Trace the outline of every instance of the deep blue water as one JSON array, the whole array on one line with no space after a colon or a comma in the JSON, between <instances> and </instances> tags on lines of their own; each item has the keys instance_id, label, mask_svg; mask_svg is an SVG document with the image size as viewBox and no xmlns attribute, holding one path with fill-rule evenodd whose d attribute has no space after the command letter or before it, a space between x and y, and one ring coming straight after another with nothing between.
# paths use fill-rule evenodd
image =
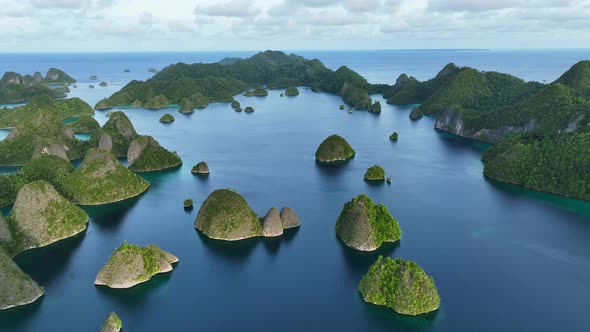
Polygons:
<instances>
[{"instance_id":1,"label":"deep blue water","mask_svg":"<svg viewBox=\"0 0 590 332\"><path fill-rule=\"evenodd\" d=\"M408 119L410 108L384 105L381 116L359 111L351 114L339 110L340 98L303 89L296 98L280 98L277 90L265 98L238 97L243 106L255 106L254 114L236 113L226 104L215 104L186 117L173 109L161 111L125 110L140 133L153 135L162 145L178 151L185 164L181 169L145 176L153 185L141 198L105 207L85 208L92 220L85 235L18 256L17 263L47 290L43 300L31 306L0 313L0 331L98 330L109 311L117 311L127 331L305 331L589 331L587 300L590 296L590 204L489 181L483 177L480 155L487 146L434 131L432 117L413 122ZM400 72L409 72L420 78L432 77L447 62L516 74L526 79L552 81L576 61L590 57L590 51L396 51L367 52L299 52L307 57L317 57L332 68L345 63L375 82L391 82ZM200 204L215 188L236 188L261 216L271 207L291 206L302 218L302 227L279 240L250 240L237 243L211 242L192 227ZM442 307L436 314L411 319L363 302L355 287L378 254L414 260L433 276L442 298ZM150 77L146 69L180 61L210 61L237 54L225 53L0 55L1 66L26 73L56 65L84 83L91 74L122 84L131 79ZM344 248L335 235L334 226L343 204L358 194L367 193L377 202L386 204L403 229L401 244L387 246L374 254L360 254ZM93 286L95 275L110 255L124 240L142 245L154 243L180 257L180 262L174 271L130 290L110 290ZM334 132L344 136L358 152L356 158L340 169L319 167L314 161L314 150L323 139ZM370 185L361 180L367 167L379 162L393 179L392 185ZM71 93L93 104L122 86L91 89L81 82ZM205 180L190 175L190 167L201 160L207 161L213 174ZM166 126L157 121L164 112L173 112L177 121ZM192 196L197 209L187 212L182 209L182 200ZM387 138L392 131L398 131L400 140L394 144ZM95 116L103 124L106 120L104 111Z\"/></svg>"}]
</instances>

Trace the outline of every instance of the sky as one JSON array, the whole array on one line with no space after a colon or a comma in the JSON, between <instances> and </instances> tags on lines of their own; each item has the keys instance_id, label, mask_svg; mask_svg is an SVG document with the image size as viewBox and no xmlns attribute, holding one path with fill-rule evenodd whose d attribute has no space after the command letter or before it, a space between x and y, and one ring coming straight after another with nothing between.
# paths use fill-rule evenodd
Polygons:
<instances>
[{"instance_id":1,"label":"sky","mask_svg":"<svg viewBox=\"0 0 590 332\"><path fill-rule=\"evenodd\" d=\"M163 51L250 50L278 49L291 50L418 49L479 48L590 48L590 0L331 0L32 0L0 0L0 52Z\"/></svg>"}]
</instances>

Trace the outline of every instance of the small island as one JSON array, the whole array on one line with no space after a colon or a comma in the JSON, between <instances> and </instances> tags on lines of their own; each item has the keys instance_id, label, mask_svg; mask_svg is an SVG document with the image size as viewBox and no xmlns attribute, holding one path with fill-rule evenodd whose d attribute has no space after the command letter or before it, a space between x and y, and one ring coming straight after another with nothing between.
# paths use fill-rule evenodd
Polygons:
<instances>
[{"instance_id":1,"label":"small island","mask_svg":"<svg viewBox=\"0 0 590 332\"><path fill-rule=\"evenodd\" d=\"M263 97L268 96L268 92L265 88L261 87L257 87L252 91L246 91L244 94L244 96L249 97Z\"/></svg>"},{"instance_id":2,"label":"small island","mask_svg":"<svg viewBox=\"0 0 590 332\"><path fill-rule=\"evenodd\" d=\"M175 117L168 113L166 113L160 118L159 122L164 123L171 123L175 121Z\"/></svg>"},{"instance_id":3,"label":"small island","mask_svg":"<svg viewBox=\"0 0 590 332\"><path fill-rule=\"evenodd\" d=\"M345 105L341 104L339 107L340 110L344 110L345 109Z\"/></svg>"},{"instance_id":4,"label":"small island","mask_svg":"<svg viewBox=\"0 0 590 332\"><path fill-rule=\"evenodd\" d=\"M413 108L409 116L410 119L413 120L418 120L422 118L424 116L422 112L419 107L414 107L416 108Z\"/></svg>"},{"instance_id":5,"label":"small island","mask_svg":"<svg viewBox=\"0 0 590 332\"><path fill-rule=\"evenodd\" d=\"M297 96L299 95L299 91L298 88L294 87L290 87L288 88L287 88L284 94L286 96Z\"/></svg>"},{"instance_id":6,"label":"small island","mask_svg":"<svg viewBox=\"0 0 590 332\"><path fill-rule=\"evenodd\" d=\"M229 189L221 189L215 191L209 195L202 205L198 213L194 226L206 236L212 239L228 241L236 241L256 237L273 237L280 236L285 229L296 227L300 225L299 219L295 213L284 208L280 215L275 208L271 208L264 218L259 218L240 194L233 190ZM281 215L286 218L282 219Z\"/></svg>"},{"instance_id":7,"label":"small island","mask_svg":"<svg viewBox=\"0 0 590 332\"><path fill-rule=\"evenodd\" d=\"M84 159L81 166L75 171L66 177L63 182L63 189L71 200L79 205L101 205L125 200L139 195L146 191L151 184L128 169L116 159L114 155L105 150L93 148L89 150Z\"/></svg>"},{"instance_id":8,"label":"small island","mask_svg":"<svg viewBox=\"0 0 590 332\"><path fill-rule=\"evenodd\" d=\"M183 205L184 209L188 210L193 208L193 200L190 198L188 198L183 201Z\"/></svg>"},{"instance_id":9,"label":"small island","mask_svg":"<svg viewBox=\"0 0 590 332\"><path fill-rule=\"evenodd\" d=\"M377 305L389 308L400 314L414 316L429 313L438 310L441 300L434 282L433 278L427 275L415 262L409 261L405 261L400 258L393 259L380 256L376 262L371 266L368 272L363 278L359 284L358 289L365 301Z\"/></svg>"},{"instance_id":10,"label":"small island","mask_svg":"<svg viewBox=\"0 0 590 332\"><path fill-rule=\"evenodd\" d=\"M103 82L100 83L99 86L104 87L108 86L108 83L103 81Z\"/></svg>"},{"instance_id":11,"label":"small island","mask_svg":"<svg viewBox=\"0 0 590 332\"><path fill-rule=\"evenodd\" d=\"M252 113L254 112L254 108L250 106L247 106L244 110L245 113Z\"/></svg>"},{"instance_id":12,"label":"small island","mask_svg":"<svg viewBox=\"0 0 590 332\"><path fill-rule=\"evenodd\" d=\"M127 153L128 167L131 170L135 172L147 172L158 171L171 168L176 167L182 164L182 161L176 152L172 152L164 148L151 136L140 136L131 142Z\"/></svg>"},{"instance_id":13,"label":"small island","mask_svg":"<svg viewBox=\"0 0 590 332\"><path fill-rule=\"evenodd\" d=\"M158 71L158 70L154 68L150 68L149 70L148 68L148 72L153 73L157 73Z\"/></svg>"},{"instance_id":14,"label":"small island","mask_svg":"<svg viewBox=\"0 0 590 332\"><path fill-rule=\"evenodd\" d=\"M231 107L235 109L237 109L241 107L240 103L238 101L234 100L231 103Z\"/></svg>"},{"instance_id":15,"label":"small island","mask_svg":"<svg viewBox=\"0 0 590 332\"><path fill-rule=\"evenodd\" d=\"M366 195L362 194L353 199L345 204L339 217L336 223L336 233L343 243L352 248L361 251L373 251L377 249L385 242L395 242L401 239L401 231L397 222L388 211L386 206L381 204L375 205L371 198Z\"/></svg>"},{"instance_id":16,"label":"small island","mask_svg":"<svg viewBox=\"0 0 590 332\"><path fill-rule=\"evenodd\" d=\"M370 182L383 182L385 179L385 173L384 169L380 166L379 165L375 165L368 168L364 176L364 180Z\"/></svg>"},{"instance_id":17,"label":"small island","mask_svg":"<svg viewBox=\"0 0 590 332\"><path fill-rule=\"evenodd\" d=\"M106 320L103 324L101 328L100 332L120 332L123 326L123 325L121 320L116 313L112 312L111 312Z\"/></svg>"},{"instance_id":18,"label":"small island","mask_svg":"<svg viewBox=\"0 0 590 332\"><path fill-rule=\"evenodd\" d=\"M369 107L369 112L374 113L381 113L381 108L382 110L381 103L378 101L371 105L370 109Z\"/></svg>"},{"instance_id":19,"label":"small island","mask_svg":"<svg viewBox=\"0 0 590 332\"><path fill-rule=\"evenodd\" d=\"M86 230L89 218L84 211L63 197L48 183L44 181L35 181L25 185L19 190L11 215L8 219L9 227L13 231L12 242L4 245L9 254L14 255L33 248L39 248L76 235Z\"/></svg>"},{"instance_id":20,"label":"small island","mask_svg":"<svg viewBox=\"0 0 590 332\"><path fill-rule=\"evenodd\" d=\"M235 108L235 112L239 112L238 113L243 111L241 107L237 107L239 108Z\"/></svg>"},{"instance_id":21,"label":"small island","mask_svg":"<svg viewBox=\"0 0 590 332\"><path fill-rule=\"evenodd\" d=\"M191 173L198 175L205 175L205 176L210 174L210 171L208 166L206 162L202 161L197 164L191 169Z\"/></svg>"},{"instance_id":22,"label":"small island","mask_svg":"<svg viewBox=\"0 0 590 332\"><path fill-rule=\"evenodd\" d=\"M33 303L44 295L44 289L41 287L19 268L19 266L0 248L0 311L26 305ZM0 230L1 232L3 220L0 215ZM0 232L0 240L2 235Z\"/></svg>"},{"instance_id":23,"label":"small island","mask_svg":"<svg viewBox=\"0 0 590 332\"><path fill-rule=\"evenodd\" d=\"M37 96L41 96L45 95L54 98L65 98L66 94L69 90L67 86L76 82L74 79L61 70L51 67L44 78L40 72L35 72L34 75L24 75L14 72L5 72L0 81L0 103L13 104L27 102Z\"/></svg>"},{"instance_id":24,"label":"small island","mask_svg":"<svg viewBox=\"0 0 590 332\"><path fill-rule=\"evenodd\" d=\"M316 161L322 164L335 165L342 163L351 159L355 156L356 152L349 144L345 139L338 135L331 135L322 142L316 151L315 155Z\"/></svg>"},{"instance_id":25,"label":"small island","mask_svg":"<svg viewBox=\"0 0 590 332\"><path fill-rule=\"evenodd\" d=\"M390 140L393 141L397 141L398 139L398 134L397 132L393 132L389 137Z\"/></svg>"},{"instance_id":26,"label":"small island","mask_svg":"<svg viewBox=\"0 0 590 332\"><path fill-rule=\"evenodd\" d=\"M388 177L386 181L388 183L386 184L391 184L392 182L392 178L390 177Z\"/></svg>"},{"instance_id":27,"label":"small island","mask_svg":"<svg viewBox=\"0 0 590 332\"><path fill-rule=\"evenodd\" d=\"M68 127L72 129L75 134L80 134L91 133L99 129L100 129L100 125L96 119L89 115L83 115L78 118L72 122L67 124Z\"/></svg>"},{"instance_id":28,"label":"small island","mask_svg":"<svg viewBox=\"0 0 590 332\"><path fill-rule=\"evenodd\" d=\"M108 261L97 274L95 284L117 289L126 289L148 281L155 275L169 272L173 270L173 265L179 261L177 257L152 244L144 247L127 243L125 243L116 249Z\"/></svg>"}]
</instances>

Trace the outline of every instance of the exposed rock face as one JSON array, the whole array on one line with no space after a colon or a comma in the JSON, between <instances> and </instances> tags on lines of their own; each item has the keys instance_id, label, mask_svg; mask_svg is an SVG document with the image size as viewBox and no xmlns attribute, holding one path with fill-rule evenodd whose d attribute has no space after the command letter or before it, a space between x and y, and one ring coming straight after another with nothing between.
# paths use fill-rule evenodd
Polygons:
<instances>
[{"instance_id":1,"label":"exposed rock face","mask_svg":"<svg viewBox=\"0 0 590 332\"><path fill-rule=\"evenodd\" d=\"M139 195L146 191L150 185L147 181L135 174L120 163L110 152L99 149L90 149L85 157L81 166L75 171L66 177L63 183L63 189L76 204L83 205L99 205L116 202L131 198Z\"/></svg>"},{"instance_id":2,"label":"exposed rock face","mask_svg":"<svg viewBox=\"0 0 590 332\"><path fill-rule=\"evenodd\" d=\"M281 209L280 216L280 220L281 218L283 228L286 229L300 227L301 223L299 216L295 213L295 211L288 207L284 207Z\"/></svg>"},{"instance_id":3,"label":"exposed rock face","mask_svg":"<svg viewBox=\"0 0 590 332\"><path fill-rule=\"evenodd\" d=\"M107 319L102 326L100 332L120 332L123 326L122 322L116 313L112 312L111 312L108 317Z\"/></svg>"},{"instance_id":4,"label":"exposed rock face","mask_svg":"<svg viewBox=\"0 0 590 332\"><path fill-rule=\"evenodd\" d=\"M201 161L193 167L191 171L193 174L208 175L210 172L209 168L206 162L202 161Z\"/></svg>"},{"instance_id":5,"label":"exposed rock face","mask_svg":"<svg viewBox=\"0 0 590 332\"><path fill-rule=\"evenodd\" d=\"M51 185L44 181L37 181L24 185L18 193L13 209L11 219L19 233L24 235L14 247L13 253L16 254L28 249L42 247L58 241L75 235L82 232L86 229L89 218L84 211L68 201L59 194Z\"/></svg>"},{"instance_id":6,"label":"exposed rock face","mask_svg":"<svg viewBox=\"0 0 590 332\"><path fill-rule=\"evenodd\" d=\"M381 255L360 282L358 288L364 300L369 303L387 307L401 314L414 316L432 312L438 309L441 301L436 287L433 278L427 275L415 262L409 261L405 261L400 258L392 259L388 257L384 259Z\"/></svg>"},{"instance_id":7,"label":"exposed rock face","mask_svg":"<svg viewBox=\"0 0 590 332\"><path fill-rule=\"evenodd\" d=\"M410 119L413 120L417 120L422 118L423 116L423 114L419 107L414 107L416 108L413 108L409 116Z\"/></svg>"},{"instance_id":8,"label":"exposed rock face","mask_svg":"<svg viewBox=\"0 0 590 332\"><path fill-rule=\"evenodd\" d=\"M44 294L44 290L19 268L17 264L0 248L0 310L8 309L33 303Z\"/></svg>"},{"instance_id":9,"label":"exposed rock face","mask_svg":"<svg viewBox=\"0 0 590 332\"><path fill-rule=\"evenodd\" d=\"M514 134L524 133L536 130L539 126L536 120L531 120L525 125L521 127L505 126L495 129L488 129L484 128L477 130L471 130L465 126L465 124L461 111L447 110L439 117L435 125L436 129L448 132L460 136L492 143L496 142L507 135Z\"/></svg>"},{"instance_id":10,"label":"exposed rock face","mask_svg":"<svg viewBox=\"0 0 590 332\"><path fill-rule=\"evenodd\" d=\"M332 135L323 141L318 148L315 155L317 161L326 164L343 162L352 158L356 155L354 150L345 139L340 136L336 135Z\"/></svg>"},{"instance_id":11,"label":"exposed rock face","mask_svg":"<svg viewBox=\"0 0 590 332\"><path fill-rule=\"evenodd\" d=\"M112 150L113 144L112 138L108 133L104 132L102 132L99 137L99 139L98 148L103 150L110 151Z\"/></svg>"},{"instance_id":12,"label":"exposed rock face","mask_svg":"<svg viewBox=\"0 0 590 332\"><path fill-rule=\"evenodd\" d=\"M9 227L6 219L3 217L1 213L0 214L0 251L3 244L8 244L12 243L13 238Z\"/></svg>"},{"instance_id":13,"label":"exposed rock face","mask_svg":"<svg viewBox=\"0 0 590 332\"><path fill-rule=\"evenodd\" d=\"M146 172L162 170L178 166L183 163L176 153L168 151L164 148L151 136L140 136L131 142L127 156L129 169L136 172Z\"/></svg>"},{"instance_id":14,"label":"exposed rock face","mask_svg":"<svg viewBox=\"0 0 590 332\"><path fill-rule=\"evenodd\" d=\"M137 137L138 135L128 117L122 111L116 111L108 114L109 119L102 128L94 133L90 140L93 147L98 147L103 134L106 133L110 136L112 144L111 145L111 149L106 149L110 151L118 157L126 157L131 141ZM105 139L107 139L105 135Z\"/></svg>"},{"instance_id":15,"label":"exposed rock face","mask_svg":"<svg viewBox=\"0 0 590 332\"><path fill-rule=\"evenodd\" d=\"M226 189L221 189L213 192L209 196L204 202L201 207L195 222L195 227L209 238L230 241L241 240L262 235L262 228L258 217L241 195L232 190Z\"/></svg>"},{"instance_id":16,"label":"exposed rock face","mask_svg":"<svg viewBox=\"0 0 590 332\"><path fill-rule=\"evenodd\" d=\"M37 83L41 83L41 82L43 79L43 77L41 73L37 71L37 72L34 73L33 78L34 82Z\"/></svg>"},{"instance_id":17,"label":"exposed rock face","mask_svg":"<svg viewBox=\"0 0 590 332\"><path fill-rule=\"evenodd\" d=\"M262 221L262 235L265 237L275 237L279 236L283 234L283 228L281 219L278 212L276 208L272 207L265 216Z\"/></svg>"},{"instance_id":18,"label":"exposed rock face","mask_svg":"<svg viewBox=\"0 0 590 332\"><path fill-rule=\"evenodd\" d=\"M174 266L171 266L179 261L177 257L165 251L154 245L149 245L145 247L125 243L117 249L116 249L108 261L98 273L95 281L95 285L103 285L112 288L129 288L149 280L156 274L171 272Z\"/></svg>"},{"instance_id":19,"label":"exposed rock face","mask_svg":"<svg viewBox=\"0 0 590 332\"><path fill-rule=\"evenodd\" d=\"M385 242L397 242L401 237L401 233L398 223L389 213L384 205L375 205L369 197L363 194L350 201L345 204L336 224L336 233L346 245L357 250L364 251L373 251L377 249Z\"/></svg>"}]
</instances>

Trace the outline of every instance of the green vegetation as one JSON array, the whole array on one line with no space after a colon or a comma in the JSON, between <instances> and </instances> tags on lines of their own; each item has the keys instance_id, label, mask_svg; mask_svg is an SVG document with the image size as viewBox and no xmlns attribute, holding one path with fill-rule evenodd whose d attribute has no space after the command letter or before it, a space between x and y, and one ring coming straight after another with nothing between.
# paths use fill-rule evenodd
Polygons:
<instances>
[{"instance_id":1,"label":"green vegetation","mask_svg":"<svg viewBox=\"0 0 590 332\"><path fill-rule=\"evenodd\" d=\"M385 91L385 86L369 84L363 77L346 67L342 67L335 71L329 69L317 59L309 60L292 54L288 55L282 52L272 51L267 51L255 55L248 59L223 63L208 63L188 64L180 63L167 67L147 81L133 81L107 99L107 104L112 107L128 105L135 100L145 103L155 96L164 96L172 103L180 103L182 99L197 94L203 95L211 102L229 102L233 100L232 96L254 88L267 85L270 89L304 86L312 87L312 91L318 91L337 94L354 107L367 109L372 105L368 93L375 93Z\"/></svg>"},{"instance_id":2,"label":"green vegetation","mask_svg":"<svg viewBox=\"0 0 590 332\"><path fill-rule=\"evenodd\" d=\"M75 134L90 133L100 129L100 125L91 115L85 115L80 117L73 122L67 124L68 127L72 129Z\"/></svg>"},{"instance_id":3,"label":"green vegetation","mask_svg":"<svg viewBox=\"0 0 590 332\"><path fill-rule=\"evenodd\" d=\"M401 314L414 316L436 311L440 306L440 298L433 279L424 272L415 262L409 261L405 261L400 258L392 259L379 256L378 260L371 266L368 272L363 278L359 284L358 289L366 302L387 307Z\"/></svg>"},{"instance_id":4,"label":"green vegetation","mask_svg":"<svg viewBox=\"0 0 590 332\"><path fill-rule=\"evenodd\" d=\"M294 87L291 87L287 88L284 94L284 95L289 96L297 96L299 95L299 91L298 88Z\"/></svg>"},{"instance_id":5,"label":"green vegetation","mask_svg":"<svg viewBox=\"0 0 590 332\"><path fill-rule=\"evenodd\" d=\"M121 320L116 313L112 312L111 312L106 320L103 324L101 328L100 332L118 332L122 329L123 325Z\"/></svg>"},{"instance_id":6,"label":"green vegetation","mask_svg":"<svg viewBox=\"0 0 590 332\"><path fill-rule=\"evenodd\" d=\"M0 109L0 128L14 128L32 119L40 110L44 110L53 113L62 120L74 117L79 117L85 115L94 115L94 111L92 107L79 98L75 98L54 100L44 94L43 96L33 97L29 104L9 109L10 108Z\"/></svg>"},{"instance_id":7,"label":"green vegetation","mask_svg":"<svg viewBox=\"0 0 590 332\"><path fill-rule=\"evenodd\" d=\"M210 172L209 168L206 162L202 161L194 166L193 167L191 171L193 174L208 175Z\"/></svg>"},{"instance_id":8,"label":"green vegetation","mask_svg":"<svg viewBox=\"0 0 590 332\"><path fill-rule=\"evenodd\" d=\"M166 113L161 117L159 121L162 123L171 123L175 121L175 117L168 113Z\"/></svg>"},{"instance_id":9,"label":"green vegetation","mask_svg":"<svg viewBox=\"0 0 590 332\"><path fill-rule=\"evenodd\" d=\"M222 189L212 192L202 205L198 213L194 226L205 235L213 239L232 241L261 236L262 232L261 224L256 214L240 194L230 189Z\"/></svg>"},{"instance_id":10,"label":"green vegetation","mask_svg":"<svg viewBox=\"0 0 590 332\"><path fill-rule=\"evenodd\" d=\"M422 118L423 116L423 114L419 107L414 107L416 108L413 108L409 116L410 119L413 120L417 120Z\"/></svg>"},{"instance_id":11,"label":"green vegetation","mask_svg":"<svg viewBox=\"0 0 590 332\"><path fill-rule=\"evenodd\" d=\"M149 109L154 110L166 108L170 106L171 102L163 95L156 95L149 99L143 104L143 108L145 109Z\"/></svg>"},{"instance_id":12,"label":"green vegetation","mask_svg":"<svg viewBox=\"0 0 590 332\"><path fill-rule=\"evenodd\" d=\"M3 282L0 282L0 311L11 308L26 305L34 302L44 294L44 290L19 268L17 264L0 248L0 280ZM0 215L0 223L2 222L2 218Z\"/></svg>"},{"instance_id":13,"label":"green vegetation","mask_svg":"<svg viewBox=\"0 0 590 332\"><path fill-rule=\"evenodd\" d=\"M6 72L0 80L0 103L7 103L11 104L18 103L27 102L38 96L46 95L52 98L62 98L66 97L64 92L70 89L64 90L65 87L52 88L49 84L55 84L68 85L75 82L75 80L60 70L52 67L48 72L45 78L38 72L33 75L23 75L13 72Z\"/></svg>"},{"instance_id":14,"label":"green vegetation","mask_svg":"<svg viewBox=\"0 0 590 332\"><path fill-rule=\"evenodd\" d=\"M178 166L182 164L182 161L176 152L171 152L164 148L151 136L140 136L132 141L129 147L127 157L129 169L135 172L148 172L162 170Z\"/></svg>"},{"instance_id":15,"label":"green vegetation","mask_svg":"<svg viewBox=\"0 0 590 332\"><path fill-rule=\"evenodd\" d=\"M559 78L555 83L560 83L573 89L578 93L586 98L590 98L590 59L585 61L581 61L577 63Z\"/></svg>"},{"instance_id":16,"label":"green vegetation","mask_svg":"<svg viewBox=\"0 0 590 332\"><path fill-rule=\"evenodd\" d=\"M133 125L127 116L122 111L117 111L109 113L109 119L101 129L94 132L94 133L89 141L90 146L99 148L101 136L104 134L108 134L112 140L112 146L110 150L116 157L126 157L130 144L138 135Z\"/></svg>"},{"instance_id":17,"label":"green vegetation","mask_svg":"<svg viewBox=\"0 0 590 332\"><path fill-rule=\"evenodd\" d=\"M345 108L345 105L341 104L343 105L340 105L339 109L342 110L346 109Z\"/></svg>"},{"instance_id":18,"label":"green vegetation","mask_svg":"<svg viewBox=\"0 0 590 332\"><path fill-rule=\"evenodd\" d=\"M363 251L373 251L377 249L385 242L397 242L401 237L401 231L397 222L388 211L386 206L381 204L375 205L371 198L366 195L362 194L353 199L345 204L336 224L336 233L345 244L352 248Z\"/></svg>"},{"instance_id":19,"label":"green vegetation","mask_svg":"<svg viewBox=\"0 0 590 332\"><path fill-rule=\"evenodd\" d=\"M238 101L234 100L233 102L232 100L231 106L232 108L237 109L241 107L240 103Z\"/></svg>"},{"instance_id":20,"label":"green vegetation","mask_svg":"<svg viewBox=\"0 0 590 332\"><path fill-rule=\"evenodd\" d=\"M1 243L10 255L14 256L28 249L42 247L77 234L86 229L89 218L84 211L64 198L48 183L44 181L35 181L25 185L19 190L11 215L8 219L8 225L12 235L12 241L8 243Z\"/></svg>"},{"instance_id":21,"label":"green vegetation","mask_svg":"<svg viewBox=\"0 0 590 332\"><path fill-rule=\"evenodd\" d=\"M186 99L181 105L182 105L180 109L179 108L179 113L184 114L189 114L193 113L195 108L194 103L190 100Z\"/></svg>"},{"instance_id":22,"label":"green vegetation","mask_svg":"<svg viewBox=\"0 0 590 332\"><path fill-rule=\"evenodd\" d=\"M393 141L397 141L398 139L398 134L397 132L393 132L389 137L390 140Z\"/></svg>"},{"instance_id":23,"label":"green vegetation","mask_svg":"<svg viewBox=\"0 0 590 332\"><path fill-rule=\"evenodd\" d=\"M385 179L385 171L382 167L378 165L375 165L368 168L364 176L364 180L367 181L376 181L383 182Z\"/></svg>"},{"instance_id":24,"label":"green vegetation","mask_svg":"<svg viewBox=\"0 0 590 332\"><path fill-rule=\"evenodd\" d=\"M0 165L24 165L33 157L45 154L57 155L65 159L77 159L81 157L88 146L87 142L80 141L75 138L72 131L68 129L56 113L44 107L38 107L33 115L17 125L6 139L0 142Z\"/></svg>"},{"instance_id":25,"label":"green vegetation","mask_svg":"<svg viewBox=\"0 0 590 332\"><path fill-rule=\"evenodd\" d=\"M192 208L193 206L193 200L190 198L188 198L184 200L183 205L185 209Z\"/></svg>"},{"instance_id":26,"label":"green vegetation","mask_svg":"<svg viewBox=\"0 0 590 332\"><path fill-rule=\"evenodd\" d=\"M90 149L84 158L82 166L65 178L63 182L63 189L67 197L77 204L82 205L100 205L120 201L140 195L147 190L150 184L145 180L132 172L124 166L108 151L97 149Z\"/></svg>"},{"instance_id":27,"label":"green vegetation","mask_svg":"<svg viewBox=\"0 0 590 332\"><path fill-rule=\"evenodd\" d=\"M96 275L95 285L103 285L112 288L130 288L138 284L148 281L156 274L170 272L174 267L171 265L178 262L178 258L171 254L154 245L150 245L143 247L127 243L125 243L116 249L108 261Z\"/></svg>"},{"instance_id":28,"label":"green vegetation","mask_svg":"<svg viewBox=\"0 0 590 332\"><path fill-rule=\"evenodd\" d=\"M140 108L144 105L143 104L139 99L138 101L137 99L133 101L130 105L131 108Z\"/></svg>"},{"instance_id":29,"label":"green vegetation","mask_svg":"<svg viewBox=\"0 0 590 332\"><path fill-rule=\"evenodd\" d=\"M381 103L378 101L376 101L369 109L370 112L375 113L381 113L381 108L382 110Z\"/></svg>"},{"instance_id":30,"label":"green vegetation","mask_svg":"<svg viewBox=\"0 0 590 332\"><path fill-rule=\"evenodd\" d=\"M350 159L354 157L356 153L346 140L340 136L336 135L331 135L321 143L316 152L315 155L317 161L323 163L336 163L345 161Z\"/></svg>"},{"instance_id":31,"label":"green vegetation","mask_svg":"<svg viewBox=\"0 0 590 332\"><path fill-rule=\"evenodd\" d=\"M263 97L268 96L268 91L262 87L257 87L252 91L246 91L244 94L244 96L249 97Z\"/></svg>"},{"instance_id":32,"label":"green vegetation","mask_svg":"<svg viewBox=\"0 0 590 332\"><path fill-rule=\"evenodd\" d=\"M390 177L388 177L386 181L389 185L390 184L392 183L392 178Z\"/></svg>"},{"instance_id":33,"label":"green vegetation","mask_svg":"<svg viewBox=\"0 0 590 332\"><path fill-rule=\"evenodd\" d=\"M250 106L247 106L244 111L247 113L252 113L254 112L254 108Z\"/></svg>"}]
</instances>

